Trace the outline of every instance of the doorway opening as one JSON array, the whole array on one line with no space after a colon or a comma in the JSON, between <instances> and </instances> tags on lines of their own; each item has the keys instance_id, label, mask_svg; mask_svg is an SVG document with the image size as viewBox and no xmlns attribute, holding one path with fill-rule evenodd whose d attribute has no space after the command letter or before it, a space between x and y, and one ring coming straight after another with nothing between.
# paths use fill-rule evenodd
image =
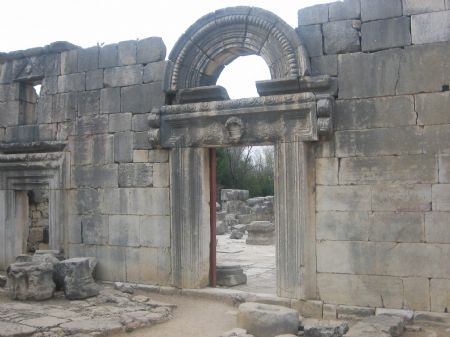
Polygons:
<instances>
[{"instance_id":1,"label":"doorway opening","mask_svg":"<svg viewBox=\"0 0 450 337\"><path fill-rule=\"evenodd\" d=\"M274 146L248 146L240 147L221 148L216 150L216 186L217 211L216 216L217 286L226 287L251 292L276 294L276 234L274 210Z\"/></svg>"}]
</instances>

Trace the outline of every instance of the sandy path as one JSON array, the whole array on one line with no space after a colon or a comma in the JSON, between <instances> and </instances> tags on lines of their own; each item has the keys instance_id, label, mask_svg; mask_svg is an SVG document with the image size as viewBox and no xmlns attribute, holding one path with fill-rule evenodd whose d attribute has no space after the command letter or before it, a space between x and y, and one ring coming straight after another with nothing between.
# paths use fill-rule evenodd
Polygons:
<instances>
[{"instance_id":1,"label":"sandy path","mask_svg":"<svg viewBox=\"0 0 450 337\"><path fill-rule=\"evenodd\" d=\"M168 296L153 294L148 295L153 300L175 304L178 306L174 313L175 317L170 321L147 328L137 330L131 333L123 333L115 336L125 337L129 336L136 337L197 337L201 336L208 337L218 337L224 332L236 327L236 308L225 303L197 298L181 296Z\"/></svg>"}]
</instances>

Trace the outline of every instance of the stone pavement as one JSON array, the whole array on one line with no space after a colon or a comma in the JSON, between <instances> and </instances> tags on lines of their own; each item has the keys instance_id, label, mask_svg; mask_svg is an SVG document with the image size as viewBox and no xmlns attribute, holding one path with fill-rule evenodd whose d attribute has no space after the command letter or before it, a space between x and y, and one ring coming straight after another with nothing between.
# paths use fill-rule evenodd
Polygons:
<instances>
[{"instance_id":1,"label":"stone pavement","mask_svg":"<svg viewBox=\"0 0 450 337\"><path fill-rule=\"evenodd\" d=\"M172 318L172 312L175 306L170 304L153 301L145 296L122 293L109 287L105 287L101 291L99 296L83 301L67 301L62 293L58 293L55 299L44 302L12 302L6 299L6 293L0 291L0 337L58 337L70 335L78 337L101 336L123 331L130 332L135 329L166 321Z\"/></svg>"},{"instance_id":2,"label":"stone pavement","mask_svg":"<svg viewBox=\"0 0 450 337\"><path fill-rule=\"evenodd\" d=\"M244 272L247 276L247 284L235 286L232 288L239 290L258 293L276 294L276 272L275 245L249 245L245 244L247 235L245 235L240 239L230 239L228 234L223 235L217 235L217 264L225 263L238 264L243 268Z\"/></svg>"}]
</instances>

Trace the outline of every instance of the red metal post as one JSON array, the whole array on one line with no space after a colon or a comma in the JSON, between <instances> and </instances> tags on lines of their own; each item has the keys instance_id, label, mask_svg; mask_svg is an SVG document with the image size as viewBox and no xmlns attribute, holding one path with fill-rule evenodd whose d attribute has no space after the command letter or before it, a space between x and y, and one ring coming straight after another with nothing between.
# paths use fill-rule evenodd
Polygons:
<instances>
[{"instance_id":1,"label":"red metal post","mask_svg":"<svg viewBox=\"0 0 450 337\"><path fill-rule=\"evenodd\" d=\"M216 287L216 150L212 148L209 149L210 173L210 287Z\"/></svg>"}]
</instances>

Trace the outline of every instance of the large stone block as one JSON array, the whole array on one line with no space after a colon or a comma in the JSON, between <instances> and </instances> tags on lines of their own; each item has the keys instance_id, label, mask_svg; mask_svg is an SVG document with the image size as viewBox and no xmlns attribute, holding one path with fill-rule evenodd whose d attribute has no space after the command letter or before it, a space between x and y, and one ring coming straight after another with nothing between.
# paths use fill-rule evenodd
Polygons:
<instances>
[{"instance_id":1,"label":"large stone block","mask_svg":"<svg viewBox=\"0 0 450 337\"><path fill-rule=\"evenodd\" d=\"M157 284L161 282L158 278L159 267L158 262L158 249L154 248L146 248L142 247L140 248L127 248L126 251L126 271L127 281L129 282Z\"/></svg>"},{"instance_id":2,"label":"large stone block","mask_svg":"<svg viewBox=\"0 0 450 337\"><path fill-rule=\"evenodd\" d=\"M161 61L165 59L166 53L166 48L163 41L160 37L150 37L145 39L139 40L137 44L137 63L145 63L143 64Z\"/></svg>"},{"instance_id":3,"label":"large stone block","mask_svg":"<svg viewBox=\"0 0 450 337\"><path fill-rule=\"evenodd\" d=\"M425 214L425 242L438 243L450 243L450 226L448 225L450 222L450 213L446 212L431 212Z\"/></svg>"},{"instance_id":4,"label":"large stone block","mask_svg":"<svg viewBox=\"0 0 450 337\"><path fill-rule=\"evenodd\" d=\"M443 124L450 124L450 114L448 114L448 106L450 106L450 92L445 92L441 93L420 94L415 96L416 112L417 110L418 118L417 123L422 125Z\"/></svg>"},{"instance_id":5,"label":"large stone block","mask_svg":"<svg viewBox=\"0 0 450 337\"><path fill-rule=\"evenodd\" d=\"M133 162L138 163L147 163L149 158L148 155L149 150L133 150Z\"/></svg>"},{"instance_id":6,"label":"large stone block","mask_svg":"<svg viewBox=\"0 0 450 337\"><path fill-rule=\"evenodd\" d=\"M372 191L372 210L377 211L418 212L431 210L431 185L427 184L407 185L394 185L374 185Z\"/></svg>"},{"instance_id":7,"label":"large stone block","mask_svg":"<svg viewBox=\"0 0 450 337\"><path fill-rule=\"evenodd\" d=\"M450 125L435 125L431 126L424 126L424 153L439 153L450 154Z\"/></svg>"},{"instance_id":8,"label":"large stone block","mask_svg":"<svg viewBox=\"0 0 450 337\"><path fill-rule=\"evenodd\" d=\"M386 128L379 128L363 130L349 131L339 131L335 133L336 141L336 156L340 157L359 156L385 156L394 155L417 154L422 153L422 135L423 129L419 127L411 126L406 127Z\"/></svg>"},{"instance_id":9,"label":"large stone block","mask_svg":"<svg viewBox=\"0 0 450 337\"><path fill-rule=\"evenodd\" d=\"M140 245L140 233L139 216L129 215L109 215L109 244L112 245L122 246L137 247Z\"/></svg>"},{"instance_id":10,"label":"large stone block","mask_svg":"<svg viewBox=\"0 0 450 337\"><path fill-rule=\"evenodd\" d=\"M150 163L167 162L169 161L169 151L167 150L150 150L149 153L149 160L148 160Z\"/></svg>"},{"instance_id":11,"label":"large stone block","mask_svg":"<svg viewBox=\"0 0 450 337\"><path fill-rule=\"evenodd\" d=\"M131 41L122 41L118 43L118 56L119 66L126 65L131 65L136 64L137 43L133 40L129 40Z\"/></svg>"},{"instance_id":12,"label":"large stone block","mask_svg":"<svg viewBox=\"0 0 450 337\"><path fill-rule=\"evenodd\" d=\"M99 47L96 46L85 49L82 49L78 50L78 72L82 72L97 69L99 64Z\"/></svg>"},{"instance_id":13,"label":"large stone block","mask_svg":"<svg viewBox=\"0 0 450 337\"><path fill-rule=\"evenodd\" d=\"M406 309L430 311L430 282L428 278L416 278L412 277L403 279L404 295L404 303L403 307Z\"/></svg>"},{"instance_id":14,"label":"large stone block","mask_svg":"<svg viewBox=\"0 0 450 337\"><path fill-rule=\"evenodd\" d=\"M14 84L10 84L0 85L0 102L3 102L15 100L19 100L20 88L20 84L16 83L12 83Z\"/></svg>"},{"instance_id":15,"label":"large stone block","mask_svg":"<svg viewBox=\"0 0 450 337\"><path fill-rule=\"evenodd\" d=\"M71 137L69 143L69 149L72 155L73 165L81 165L92 164L93 152L93 144L91 136L78 136L76 137Z\"/></svg>"},{"instance_id":16,"label":"large stone block","mask_svg":"<svg viewBox=\"0 0 450 337\"><path fill-rule=\"evenodd\" d=\"M150 126L148 120L148 115L146 114L135 114L132 119L132 130L135 131L146 131L150 129Z\"/></svg>"},{"instance_id":17,"label":"large stone block","mask_svg":"<svg viewBox=\"0 0 450 337\"><path fill-rule=\"evenodd\" d=\"M357 98L395 95L398 78L398 72L400 65L400 59L403 52L399 49L393 49L369 54L359 53L340 55L338 57L338 63L339 75L338 79L339 91L339 98Z\"/></svg>"},{"instance_id":18,"label":"large stone block","mask_svg":"<svg viewBox=\"0 0 450 337\"><path fill-rule=\"evenodd\" d=\"M444 85L449 85L450 71L450 60L447 56L450 52L450 43L435 43L437 44L418 45L405 48L401 59L397 89L398 94L429 92L441 92ZM430 67L431 63L434 66Z\"/></svg>"},{"instance_id":19,"label":"large stone block","mask_svg":"<svg viewBox=\"0 0 450 337\"><path fill-rule=\"evenodd\" d=\"M283 334L298 334L299 319L298 312L292 309L274 305L247 302L242 304L239 306L237 319L238 323L238 327L246 329L248 333L260 337L272 337Z\"/></svg>"},{"instance_id":20,"label":"large stone block","mask_svg":"<svg viewBox=\"0 0 450 337\"><path fill-rule=\"evenodd\" d=\"M156 187L169 187L170 172L170 168L168 163L155 163L151 166L153 166L153 186Z\"/></svg>"},{"instance_id":21,"label":"large stone block","mask_svg":"<svg viewBox=\"0 0 450 337\"><path fill-rule=\"evenodd\" d=\"M369 186L317 186L316 197L316 206L318 211L367 211L371 209L371 191Z\"/></svg>"},{"instance_id":22,"label":"large stone block","mask_svg":"<svg viewBox=\"0 0 450 337\"><path fill-rule=\"evenodd\" d=\"M347 240L351 241L355 240L364 241L368 241L369 223L369 216L368 212L344 212L341 211L337 212L318 212L316 215L317 228L316 229L316 236L317 240Z\"/></svg>"},{"instance_id":23,"label":"large stone block","mask_svg":"<svg viewBox=\"0 0 450 337\"><path fill-rule=\"evenodd\" d=\"M104 83L103 74L103 69L98 69L86 72L86 90L92 90L99 89L103 88L103 81Z\"/></svg>"},{"instance_id":24,"label":"large stone block","mask_svg":"<svg viewBox=\"0 0 450 337\"><path fill-rule=\"evenodd\" d=\"M402 16L402 0L361 0L361 17L362 21L369 21L389 18Z\"/></svg>"},{"instance_id":25,"label":"large stone block","mask_svg":"<svg viewBox=\"0 0 450 337\"><path fill-rule=\"evenodd\" d=\"M116 67L119 65L118 56L118 45L116 44L109 44L111 45L107 45L103 46L100 50L99 57L99 67L102 68Z\"/></svg>"},{"instance_id":26,"label":"large stone block","mask_svg":"<svg viewBox=\"0 0 450 337\"><path fill-rule=\"evenodd\" d=\"M77 119L77 131L78 135L98 134L107 132L108 128L108 115L94 115L90 116L81 117Z\"/></svg>"},{"instance_id":27,"label":"large stone block","mask_svg":"<svg viewBox=\"0 0 450 337\"><path fill-rule=\"evenodd\" d=\"M69 120L75 120L78 112L78 94L80 93L74 92L59 94L53 96L53 101L51 113L51 122L61 122ZM42 112L45 113L45 111Z\"/></svg>"},{"instance_id":28,"label":"large stone block","mask_svg":"<svg viewBox=\"0 0 450 337\"><path fill-rule=\"evenodd\" d=\"M92 148L92 158L91 162L97 165L106 164L110 164L114 162L113 155L114 157L114 148L113 135L105 134L101 134L99 135L95 135L92 137L93 141Z\"/></svg>"},{"instance_id":29,"label":"large stone block","mask_svg":"<svg viewBox=\"0 0 450 337\"><path fill-rule=\"evenodd\" d=\"M110 114L109 119L109 132L119 132L130 131L132 126L132 113L117 113L113 114Z\"/></svg>"},{"instance_id":30,"label":"large stone block","mask_svg":"<svg viewBox=\"0 0 450 337\"><path fill-rule=\"evenodd\" d=\"M338 55L322 55L324 56L312 57L311 60L311 67L312 75L325 75L336 76L338 75L337 56Z\"/></svg>"},{"instance_id":31,"label":"large stone block","mask_svg":"<svg viewBox=\"0 0 450 337\"><path fill-rule=\"evenodd\" d=\"M393 97L383 97L366 99L350 100L340 100L336 101L336 111L334 123L335 130L352 130L390 127L394 127L411 125L415 125L417 117L414 108L414 100L413 96L395 96Z\"/></svg>"},{"instance_id":32,"label":"large stone block","mask_svg":"<svg viewBox=\"0 0 450 337\"><path fill-rule=\"evenodd\" d=\"M422 213L410 212L375 212L370 216L369 237L369 241L381 241L404 242L424 242L424 216Z\"/></svg>"},{"instance_id":33,"label":"large stone block","mask_svg":"<svg viewBox=\"0 0 450 337\"><path fill-rule=\"evenodd\" d=\"M128 164L119 164L119 187L148 187L153 186L153 167L151 164L141 163L132 163Z\"/></svg>"},{"instance_id":34,"label":"large stone block","mask_svg":"<svg viewBox=\"0 0 450 337\"><path fill-rule=\"evenodd\" d=\"M415 184L422 183L430 183L437 182L438 177L436 157L427 155L410 155L408 156L394 156L372 157L350 158L343 158L340 160L339 179L339 184L366 184L389 183Z\"/></svg>"},{"instance_id":35,"label":"large stone block","mask_svg":"<svg viewBox=\"0 0 450 337\"><path fill-rule=\"evenodd\" d=\"M118 187L118 165L114 164L108 164L110 165L90 166L86 166L74 167L72 173L73 177L73 181L72 185L75 187L89 187L93 188L114 187Z\"/></svg>"},{"instance_id":36,"label":"large stone block","mask_svg":"<svg viewBox=\"0 0 450 337\"><path fill-rule=\"evenodd\" d=\"M338 274L318 273L318 290L323 300L328 303L340 304L344 303L357 306L366 307L381 307L385 306L391 308L402 308L403 298L403 286L400 278L382 276L364 275L348 275Z\"/></svg>"},{"instance_id":37,"label":"large stone block","mask_svg":"<svg viewBox=\"0 0 450 337\"><path fill-rule=\"evenodd\" d=\"M140 216L140 245L154 248L161 247L167 248L171 246L171 239L170 216Z\"/></svg>"},{"instance_id":38,"label":"large stone block","mask_svg":"<svg viewBox=\"0 0 450 337\"><path fill-rule=\"evenodd\" d=\"M85 214L98 213L100 209L100 194L98 190L90 188L88 189L77 189L75 193L76 193L76 198L75 200L78 214Z\"/></svg>"},{"instance_id":39,"label":"large stone block","mask_svg":"<svg viewBox=\"0 0 450 337\"><path fill-rule=\"evenodd\" d=\"M359 19L361 16L361 7L360 0L346 0L339 2L334 2L329 4L329 20L331 21L351 19Z\"/></svg>"},{"instance_id":40,"label":"large stone block","mask_svg":"<svg viewBox=\"0 0 450 337\"><path fill-rule=\"evenodd\" d=\"M163 81L165 74L166 67L170 61L160 61L158 62L153 62L148 64L144 67L144 71L143 78L144 83L156 82L160 82Z\"/></svg>"},{"instance_id":41,"label":"large stone block","mask_svg":"<svg viewBox=\"0 0 450 337\"><path fill-rule=\"evenodd\" d=\"M84 91L85 89L85 73L76 73L72 74L64 75L58 77L58 92L59 92Z\"/></svg>"},{"instance_id":42,"label":"large stone block","mask_svg":"<svg viewBox=\"0 0 450 337\"><path fill-rule=\"evenodd\" d=\"M104 74L104 85L107 87L117 87L134 85L142 83L143 79L143 65L131 65L129 66L117 67L105 69Z\"/></svg>"},{"instance_id":43,"label":"large stone block","mask_svg":"<svg viewBox=\"0 0 450 337\"><path fill-rule=\"evenodd\" d=\"M432 186L432 200L433 210L440 211L450 211L450 184L436 184Z\"/></svg>"},{"instance_id":44,"label":"large stone block","mask_svg":"<svg viewBox=\"0 0 450 337\"><path fill-rule=\"evenodd\" d=\"M120 112L120 88L105 88L107 89L102 89L100 92L100 113L116 113Z\"/></svg>"},{"instance_id":45,"label":"large stone block","mask_svg":"<svg viewBox=\"0 0 450 337\"><path fill-rule=\"evenodd\" d=\"M339 158L317 158L316 161L316 183L320 185L337 185L338 183L339 162Z\"/></svg>"},{"instance_id":46,"label":"large stone block","mask_svg":"<svg viewBox=\"0 0 450 337\"><path fill-rule=\"evenodd\" d=\"M151 215L170 215L169 188L134 188L129 190L129 194L128 207L130 214Z\"/></svg>"},{"instance_id":47,"label":"large stone block","mask_svg":"<svg viewBox=\"0 0 450 337\"><path fill-rule=\"evenodd\" d=\"M114 135L114 162L132 162L133 158L133 132L120 132L115 134Z\"/></svg>"},{"instance_id":48,"label":"large stone block","mask_svg":"<svg viewBox=\"0 0 450 337\"><path fill-rule=\"evenodd\" d=\"M329 9L328 4L324 5L317 5L300 9L298 12L298 25L301 26L305 25L318 24L328 22L329 16Z\"/></svg>"},{"instance_id":49,"label":"large stone block","mask_svg":"<svg viewBox=\"0 0 450 337\"><path fill-rule=\"evenodd\" d=\"M0 103L0 124L2 127L9 126L18 125L19 123L19 117L20 105L19 101L10 101L12 102L8 102Z\"/></svg>"},{"instance_id":50,"label":"large stone block","mask_svg":"<svg viewBox=\"0 0 450 337\"><path fill-rule=\"evenodd\" d=\"M128 209L128 202L129 190L127 189L111 188L107 188L102 190L102 206L101 204L102 213L107 214L129 214Z\"/></svg>"},{"instance_id":51,"label":"large stone block","mask_svg":"<svg viewBox=\"0 0 450 337\"><path fill-rule=\"evenodd\" d=\"M82 241L82 243L91 245L89 244L103 245L108 243L109 231L108 220L108 216L96 214L92 215L85 215L81 217Z\"/></svg>"},{"instance_id":52,"label":"large stone block","mask_svg":"<svg viewBox=\"0 0 450 337\"><path fill-rule=\"evenodd\" d=\"M445 4L444 0L429 0L425 1L421 0L403 0L403 15L408 15L424 13L439 11L445 10Z\"/></svg>"},{"instance_id":53,"label":"large stone block","mask_svg":"<svg viewBox=\"0 0 450 337\"><path fill-rule=\"evenodd\" d=\"M135 149L152 149L152 145L150 144L149 133L146 131L142 132L134 132L134 136L133 147Z\"/></svg>"},{"instance_id":54,"label":"large stone block","mask_svg":"<svg viewBox=\"0 0 450 337\"><path fill-rule=\"evenodd\" d=\"M72 50L66 51L61 53L61 74L64 75L78 72L78 52L77 48Z\"/></svg>"},{"instance_id":55,"label":"large stone block","mask_svg":"<svg viewBox=\"0 0 450 337\"><path fill-rule=\"evenodd\" d=\"M323 55L323 44L322 29L321 25L309 25L307 26L301 26L298 28L298 32L301 38L303 43L304 43L310 57L319 56Z\"/></svg>"},{"instance_id":56,"label":"large stone block","mask_svg":"<svg viewBox=\"0 0 450 337\"><path fill-rule=\"evenodd\" d=\"M325 54L335 54L356 52L361 50L361 48L358 27L354 20L346 20L340 21L331 22L324 24L322 28L324 39L324 50Z\"/></svg>"},{"instance_id":57,"label":"large stone block","mask_svg":"<svg viewBox=\"0 0 450 337\"><path fill-rule=\"evenodd\" d=\"M158 81L153 83L145 84L141 85L131 86L121 89L121 111L124 112L143 113L151 111L153 107L158 107L164 104L165 96L162 90L161 84Z\"/></svg>"},{"instance_id":58,"label":"large stone block","mask_svg":"<svg viewBox=\"0 0 450 337\"><path fill-rule=\"evenodd\" d=\"M438 12L416 15L411 16L411 26L412 40L413 44L420 44L431 43L450 40L450 11L446 11L442 12Z\"/></svg>"},{"instance_id":59,"label":"large stone block","mask_svg":"<svg viewBox=\"0 0 450 337\"><path fill-rule=\"evenodd\" d=\"M7 272L8 279L7 284L11 298L21 300L44 300L49 299L53 296L55 289L55 284L53 281L53 266L51 263L41 262L21 262L19 263L14 263L9 266ZM10 336L16 336L14 334Z\"/></svg>"},{"instance_id":60,"label":"large stone block","mask_svg":"<svg viewBox=\"0 0 450 337\"><path fill-rule=\"evenodd\" d=\"M450 280L446 279L430 279L430 293L431 311L440 312L445 312L450 306Z\"/></svg>"},{"instance_id":61,"label":"large stone block","mask_svg":"<svg viewBox=\"0 0 450 337\"><path fill-rule=\"evenodd\" d=\"M440 156L439 157L439 182L442 183L450 183L450 156L448 155L442 155Z\"/></svg>"},{"instance_id":62,"label":"large stone block","mask_svg":"<svg viewBox=\"0 0 450 337\"><path fill-rule=\"evenodd\" d=\"M98 262L97 267L95 271L96 279L112 281L126 281L126 271L127 261L126 248L117 246L97 246L95 252ZM142 263L141 266L142 269Z\"/></svg>"},{"instance_id":63,"label":"large stone block","mask_svg":"<svg viewBox=\"0 0 450 337\"><path fill-rule=\"evenodd\" d=\"M407 46L411 44L410 18L406 17L401 17L399 18L389 19L363 23L361 29L362 51L373 51L390 48Z\"/></svg>"},{"instance_id":64,"label":"large stone block","mask_svg":"<svg viewBox=\"0 0 450 337\"><path fill-rule=\"evenodd\" d=\"M78 112L79 116L88 115L98 114L99 113L100 105L100 90L89 90L91 91L80 92L78 95Z\"/></svg>"}]
</instances>

